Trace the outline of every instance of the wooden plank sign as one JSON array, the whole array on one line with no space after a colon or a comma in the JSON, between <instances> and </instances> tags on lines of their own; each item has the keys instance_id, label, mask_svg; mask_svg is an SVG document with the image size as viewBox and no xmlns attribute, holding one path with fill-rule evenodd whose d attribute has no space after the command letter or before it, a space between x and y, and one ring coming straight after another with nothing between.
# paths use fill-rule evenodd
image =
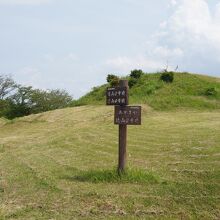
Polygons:
<instances>
[{"instance_id":1,"label":"wooden plank sign","mask_svg":"<svg viewBox=\"0 0 220 220\"><path fill-rule=\"evenodd\" d=\"M128 105L128 88L126 87L114 87L110 88L107 88L106 95L106 104L109 105Z\"/></svg>"},{"instance_id":2,"label":"wooden plank sign","mask_svg":"<svg viewBox=\"0 0 220 220\"><path fill-rule=\"evenodd\" d=\"M124 125L141 125L141 106L115 106L115 113L114 122L115 124Z\"/></svg>"}]
</instances>

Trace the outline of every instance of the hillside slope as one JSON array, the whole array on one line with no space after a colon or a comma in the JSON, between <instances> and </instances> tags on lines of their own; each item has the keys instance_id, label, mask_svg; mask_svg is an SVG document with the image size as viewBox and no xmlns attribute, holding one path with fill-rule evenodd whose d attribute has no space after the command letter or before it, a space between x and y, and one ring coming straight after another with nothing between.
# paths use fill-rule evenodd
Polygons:
<instances>
[{"instance_id":1,"label":"hillside slope","mask_svg":"<svg viewBox=\"0 0 220 220\"><path fill-rule=\"evenodd\" d=\"M115 169L117 163L118 141L118 126L113 125L113 107L99 106L87 106L63 109L30 116L13 120L0 125L0 219L46 219L138 219L220 219L220 150L219 146L220 140L220 110L206 111L198 111L194 110L169 112L156 112L147 106L143 105L143 124L139 126L128 126L128 162L130 167L150 172L150 176L143 182L136 178L134 180L114 182L109 176L108 171ZM107 180L101 181L97 178L103 175Z\"/></svg>"},{"instance_id":2,"label":"hillside slope","mask_svg":"<svg viewBox=\"0 0 220 220\"><path fill-rule=\"evenodd\" d=\"M6 124L7 122L8 124L8 120L4 118L0 118L0 127Z\"/></svg>"},{"instance_id":3,"label":"hillside slope","mask_svg":"<svg viewBox=\"0 0 220 220\"><path fill-rule=\"evenodd\" d=\"M160 80L161 73L155 73L153 74L145 74L139 79L137 84L130 89L130 104L138 103L141 104L146 104L157 110L167 110L181 108L206 109L220 109L220 79L212 77L200 75L185 73L174 73L174 83L166 83ZM92 91L84 96L78 100L73 102L72 106L92 104L105 104L105 91L108 84L99 87L95 87ZM211 96L206 95L206 91L211 88L214 88L218 94Z\"/></svg>"}]
</instances>

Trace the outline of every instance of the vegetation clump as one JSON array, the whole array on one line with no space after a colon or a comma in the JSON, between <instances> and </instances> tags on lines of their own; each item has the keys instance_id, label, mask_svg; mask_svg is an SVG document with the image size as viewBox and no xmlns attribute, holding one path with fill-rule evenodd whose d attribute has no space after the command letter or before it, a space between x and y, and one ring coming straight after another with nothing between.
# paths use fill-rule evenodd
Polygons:
<instances>
[{"instance_id":1,"label":"vegetation clump","mask_svg":"<svg viewBox=\"0 0 220 220\"><path fill-rule=\"evenodd\" d=\"M131 88L138 83L138 82L142 75L144 75L144 72L141 70L140 70L134 69L136 70L132 70L129 76L130 77L128 83L129 87Z\"/></svg>"},{"instance_id":2,"label":"vegetation clump","mask_svg":"<svg viewBox=\"0 0 220 220\"><path fill-rule=\"evenodd\" d=\"M110 84L110 86L114 87L119 85L119 77L113 74L108 74L106 79L109 84Z\"/></svg>"},{"instance_id":3,"label":"vegetation clump","mask_svg":"<svg viewBox=\"0 0 220 220\"><path fill-rule=\"evenodd\" d=\"M172 83L174 79L174 73L172 72L168 72L166 71L162 73L160 77L161 80L167 83Z\"/></svg>"},{"instance_id":4,"label":"vegetation clump","mask_svg":"<svg viewBox=\"0 0 220 220\"><path fill-rule=\"evenodd\" d=\"M130 78L128 82L129 88L131 88L135 85L137 84L138 80L135 78Z\"/></svg>"},{"instance_id":5,"label":"vegetation clump","mask_svg":"<svg viewBox=\"0 0 220 220\"><path fill-rule=\"evenodd\" d=\"M217 90L213 87L211 88L206 89L205 94L207 96L216 96L217 94Z\"/></svg>"},{"instance_id":6,"label":"vegetation clump","mask_svg":"<svg viewBox=\"0 0 220 220\"><path fill-rule=\"evenodd\" d=\"M132 70L130 74L130 77L133 78L138 79L144 74L142 70L140 68L139 70L135 69L136 70Z\"/></svg>"}]
</instances>

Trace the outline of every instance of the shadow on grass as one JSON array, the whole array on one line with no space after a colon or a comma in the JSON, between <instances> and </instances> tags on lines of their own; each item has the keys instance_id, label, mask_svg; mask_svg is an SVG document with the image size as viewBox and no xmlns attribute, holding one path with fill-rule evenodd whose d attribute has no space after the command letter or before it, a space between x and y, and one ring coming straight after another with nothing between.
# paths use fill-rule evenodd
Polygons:
<instances>
[{"instance_id":1,"label":"shadow on grass","mask_svg":"<svg viewBox=\"0 0 220 220\"><path fill-rule=\"evenodd\" d=\"M87 182L100 183L106 183L104 182L113 183L159 183L159 177L152 172L150 172L145 170L135 169L129 169L119 175L116 170L112 169L114 170L98 170L82 171L78 172L73 176L65 176L62 178L71 181Z\"/></svg>"}]
</instances>

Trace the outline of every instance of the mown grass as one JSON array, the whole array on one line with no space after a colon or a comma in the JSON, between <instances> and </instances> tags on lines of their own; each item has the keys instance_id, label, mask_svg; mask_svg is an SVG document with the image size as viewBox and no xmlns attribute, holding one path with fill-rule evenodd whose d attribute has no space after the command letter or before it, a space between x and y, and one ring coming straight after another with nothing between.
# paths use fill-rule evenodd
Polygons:
<instances>
[{"instance_id":1,"label":"mown grass","mask_svg":"<svg viewBox=\"0 0 220 220\"><path fill-rule=\"evenodd\" d=\"M78 181L87 182L85 181L96 183L124 183L158 183L160 178L153 173L146 170L140 169L134 169L128 168L130 169L126 169L123 173L119 173L118 174L117 169L105 170L98 170L80 171L77 175L73 176L65 176L64 178L74 181Z\"/></svg>"},{"instance_id":2,"label":"mown grass","mask_svg":"<svg viewBox=\"0 0 220 220\"><path fill-rule=\"evenodd\" d=\"M113 124L113 108L104 106L86 106L64 109L30 116L13 120L11 123L5 123L0 126L0 219L99 219L220 219L220 135L220 110L205 111L197 110L183 110L164 112L158 112L143 104L143 122L141 126L128 126L128 142L127 155L128 167L132 168L125 176L118 177L116 170L118 155L118 127Z\"/></svg>"}]
</instances>

